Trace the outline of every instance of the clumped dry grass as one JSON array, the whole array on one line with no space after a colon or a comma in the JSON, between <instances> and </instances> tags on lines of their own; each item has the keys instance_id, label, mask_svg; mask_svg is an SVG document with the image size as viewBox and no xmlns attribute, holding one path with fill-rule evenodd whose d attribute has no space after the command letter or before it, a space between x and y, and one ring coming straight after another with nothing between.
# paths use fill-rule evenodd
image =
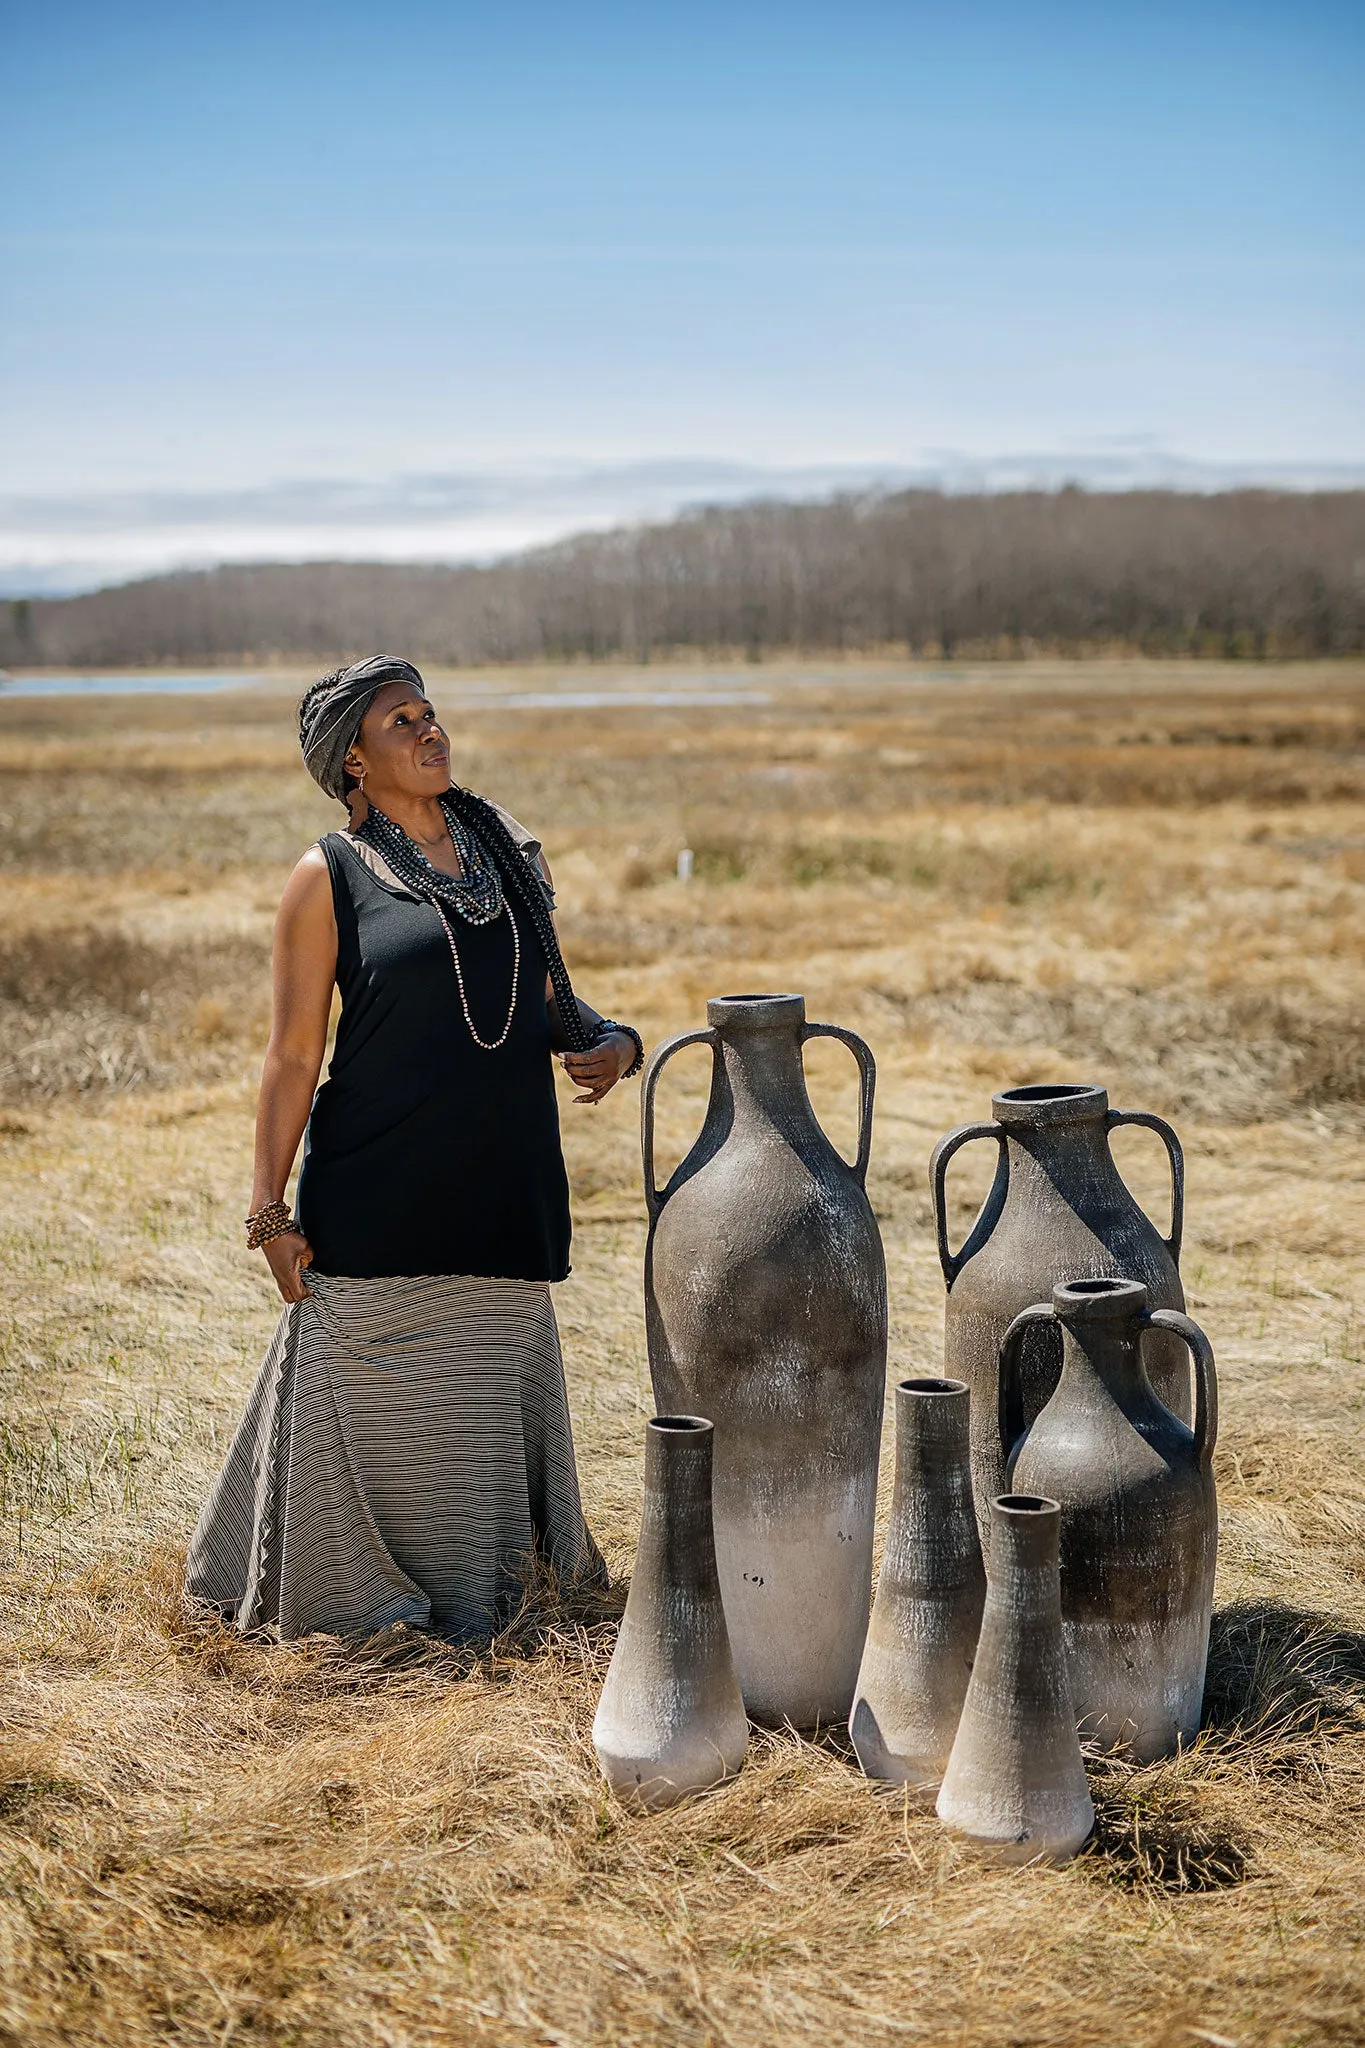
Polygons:
<instances>
[{"instance_id":1,"label":"clumped dry grass","mask_svg":"<svg viewBox=\"0 0 1365 2048\"><path fill-rule=\"evenodd\" d=\"M1361 669L1057 664L940 674L853 663L742 670L746 706L545 712L460 701L469 677L442 683L466 775L542 831L558 875L567 948L586 993L654 1036L693 1024L708 992L787 985L872 1040L881 1072L872 1190L889 1251L895 1376L936 1365L942 1306L923 1171L932 1139L1012 1081L1098 1077L1124 1102L1176 1115L1190 1159L1186 1283L1222 1366L1221 1558L1205 1728L1189 1753L1155 1767L1092 1759L1097 1836L1070 1869L1003 1874L976 1865L921 1809L858 1778L844 1737L758 1736L740 1780L683 1811L630 1819L602 1791L588 1737L638 1525L641 1420L650 1412L638 1297L642 1232L632 1090L565 1120L577 1219L575 1276L558 1292L586 1501L616 1578L608 1595L574 1595L539 1577L497 1643L471 1653L398 1629L367 1645L249 1643L181 1603L180 1561L199 1498L223 1451L275 1311L261 1266L238 1249L272 910L290 858L331 820L293 762L288 694L90 705L0 703L0 1257L0 1522L7 1549L0 1686L0 2042L590 2045L880 2043L1317 2048L1365 2033L1365 1477L1361 1002L1365 963L1365 767ZM677 1154L697 1125L705 1061L684 1054L661 1091L661 1143ZM814 1046L811 1089L836 1138L850 1139L855 1086L838 1049ZM1123 1170L1161 1216L1165 1165L1151 1140L1120 1132ZM986 1166L966 1152L953 1178L954 1230L968 1225ZM507 673L475 679L483 696L527 685ZM681 845L695 849L697 880L673 879Z\"/></svg>"}]
</instances>

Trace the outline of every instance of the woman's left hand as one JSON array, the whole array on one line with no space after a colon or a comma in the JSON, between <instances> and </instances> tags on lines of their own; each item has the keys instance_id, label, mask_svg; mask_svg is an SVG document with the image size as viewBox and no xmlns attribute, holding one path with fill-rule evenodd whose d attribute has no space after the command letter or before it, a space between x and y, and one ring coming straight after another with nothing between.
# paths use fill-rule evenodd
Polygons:
<instances>
[{"instance_id":1,"label":"woman's left hand","mask_svg":"<svg viewBox=\"0 0 1365 2048\"><path fill-rule=\"evenodd\" d=\"M604 1099L636 1057L636 1045L625 1033L615 1032L599 1044L584 1052L567 1052L560 1055L562 1064L572 1083L586 1091L573 1097L577 1104L595 1104Z\"/></svg>"}]
</instances>

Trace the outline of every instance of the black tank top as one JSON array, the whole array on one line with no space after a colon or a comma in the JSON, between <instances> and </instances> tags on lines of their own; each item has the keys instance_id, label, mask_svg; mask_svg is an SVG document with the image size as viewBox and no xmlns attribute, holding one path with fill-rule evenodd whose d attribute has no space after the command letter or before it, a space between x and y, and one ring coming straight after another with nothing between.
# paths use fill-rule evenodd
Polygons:
<instances>
[{"instance_id":1,"label":"black tank top","mask_svg":"<svg viewBox=\"0 0 1365 2048\"><path fill-rule=\"evenodd\" d=\"M544 951L525 917L517 918L521 955L517 1001L507 1039L495 1052L479 1048L465 1022L447 936L437 909L378 877L340 832L320 841L331 877L338 938L336 978L342 1005L332 1059L308 1120L297 1209L320 1273L352 1277L467 1275L555 1282L569 1273L570 1218L553 1076ZM506 913L484 926L453 920L470 1013L482 1039L497 1040L507 1017L513 967L513 935Z\"/></svg>"}]
</instances>

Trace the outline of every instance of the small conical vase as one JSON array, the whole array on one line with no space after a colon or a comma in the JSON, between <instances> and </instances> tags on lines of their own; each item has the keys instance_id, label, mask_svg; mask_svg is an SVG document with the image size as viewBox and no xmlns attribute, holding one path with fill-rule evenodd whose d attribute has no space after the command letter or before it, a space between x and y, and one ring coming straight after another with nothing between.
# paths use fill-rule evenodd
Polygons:
<instances>
[{"instance_id":1,"label":"small conical vase","mask_svg":"<svg viewBox=\"0 0 1365 2048\"><path fill-rule=\"evenodd\" d=\"M970 1480L969 1391L963 1381L931 1378L901 1381L896 1390L896 1466L888 1534L850 1722L850 1735L866 1776L910 1785L928 1799L938 1790L952 1748L976 1652L986 1587Z\"/></svg>"},{"instance_id":2,"label":"small conical vase","mask_svg":"<svg viewBox=\"0 0 1365 2048\"><path fill-rule=\"evenodd\" d=\"M716 1562L712 1517L712 1423L700 1417L658 1417L647 1423L643 1520L627 1605L593 1727L593 1743L604 1775L622 1802L639 1809L655 1810L712 1787L740 1769L747 1747L748 1723L730 1649Z\"/></svg>"},{"instance_id":3,"label":"small conical vase","mask_svg":"<svg viewBox=\"0 0 1365 2048\"><path fill-rule=\"evenodd\" d=\"M1093 1828L1094 1814L1079 1744L1063 1646L1059 1578L1060 1507L1041 1496L1006 1495L991 1502L988 1587L977 1653L959 1725L937 1802L943 1824L998 1861L1009 1864L1066 1862L1082 1846Z\"/></svg>"}]
</instances>

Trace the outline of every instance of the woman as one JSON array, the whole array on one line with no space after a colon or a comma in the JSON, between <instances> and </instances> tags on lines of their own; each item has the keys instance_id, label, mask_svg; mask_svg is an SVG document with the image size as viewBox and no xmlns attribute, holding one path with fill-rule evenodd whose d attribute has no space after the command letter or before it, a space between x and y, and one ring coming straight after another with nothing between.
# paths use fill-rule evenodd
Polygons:
<instances>
[{"instance_id":1,"label":"woman","mask_svg":"<svg viewBox=\"0 0 1365 2048\"><path fill-rule=\"evenodd\" d=\"M603 1019L575 997L554 935L552 882L537 841L499 808L451 784L449 744L413 666L379 656L322 679L300 703L304 762L324 790L350 808L350 829L330 833L301 858L284 892L275 934L273 1021L260 1092L248 1247L262 1249L287 1306L190 1548L187 1587L247 1628L273 1624L285 1638L316 1630L361 1637L399 1620L461 1639L488 1635L534 1553L568 1576L600 1578L604 1570L582 1515L550 1284L567 1275L571 1225L550 1054L554 1049L588 1105L641 1065L639 1035ZM342 1004L328 1078L317 1092L334 986ZM283 1198L301 1136L305 1139L296 1219Z\"/></svg>"}]
</instances>

